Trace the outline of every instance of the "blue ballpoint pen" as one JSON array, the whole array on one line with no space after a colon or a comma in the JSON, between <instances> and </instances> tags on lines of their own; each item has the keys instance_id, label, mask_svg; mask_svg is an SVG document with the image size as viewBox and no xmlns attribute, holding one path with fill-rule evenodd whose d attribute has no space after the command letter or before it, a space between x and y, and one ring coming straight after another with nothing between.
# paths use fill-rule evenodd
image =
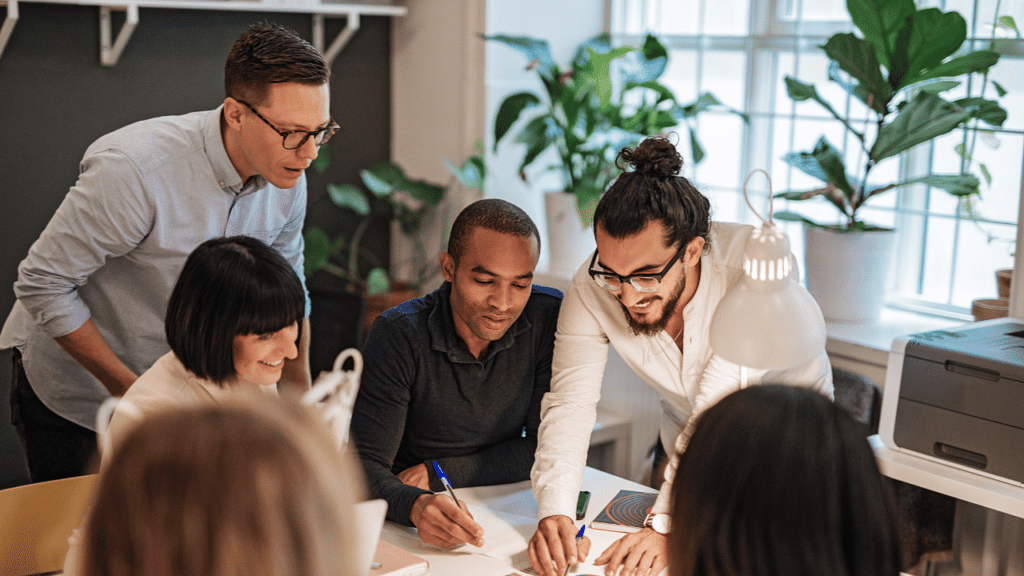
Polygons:
<instances>
[{"instance_id":1,"label":"blue ballpoint pen","mask_svg":"<svg viewBox=\"0 0 1024 576\"><path fill-rule=\"evenodd\" d=\"M580 527L580 529L575 537L575 541L577 548L578 553L578 547L584 535L585 528L585 524ZM567 576L569 571L570 566L567 564L565 574Z\"/></svg>"},{"instance_id":2,"label":"blue ballpoint pen","mask_svg":"<svg viewBox=\"0 0 1024 576\"><path fill-rule=\"evenodd\" d=\"M432 461L433 466L442 483L451 497L455 502L461 509L461 504L455 495L453 488L447 476L439 465L437 461Z\"/></svg>"}]
</instances>

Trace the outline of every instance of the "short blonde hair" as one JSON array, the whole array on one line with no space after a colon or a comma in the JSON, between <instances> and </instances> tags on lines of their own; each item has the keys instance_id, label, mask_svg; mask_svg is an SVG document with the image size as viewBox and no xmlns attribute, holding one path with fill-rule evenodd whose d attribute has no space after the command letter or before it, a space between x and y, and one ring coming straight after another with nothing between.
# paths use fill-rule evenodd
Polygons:
<instances>
[{"instance_id":1,"label":"short blonde hair","mask_svg":"<svg viewBox=\"0 0 1024 576\"><path fill-rule=\"evenodd\" d=\"M331 443L322 424L303 406L279 399L259 398L200 407L176 408L155 414L134 427L117 447L101 473L95 502L84 527L83 573L92 576L296 576L351 576L351 544L355 539L352 503L363 498L363 484L350 461L343 459Z\"/></svg>"}]
</instances>

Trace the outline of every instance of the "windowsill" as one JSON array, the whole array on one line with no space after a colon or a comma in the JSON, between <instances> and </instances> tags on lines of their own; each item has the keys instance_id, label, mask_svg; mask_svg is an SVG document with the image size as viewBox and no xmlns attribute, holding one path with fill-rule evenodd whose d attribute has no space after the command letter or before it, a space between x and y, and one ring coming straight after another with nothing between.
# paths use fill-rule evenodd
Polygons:
<instances>
[{"instance_id":1,"label":"windowsill","mask_svg":"<svg viewBox=\"0 0 1024 576\"><path fill-rule=\"evenodd\" d=\"M852 323L826 322L827 339L826 350L833 365L865 375L873 380L881 386L885 384L885 372L892 343L897 337L912 334L963 325L965 321L934 316L893 308L883 308L881 316L877 322L867 323Z\"/></svg>"}]
</instances>

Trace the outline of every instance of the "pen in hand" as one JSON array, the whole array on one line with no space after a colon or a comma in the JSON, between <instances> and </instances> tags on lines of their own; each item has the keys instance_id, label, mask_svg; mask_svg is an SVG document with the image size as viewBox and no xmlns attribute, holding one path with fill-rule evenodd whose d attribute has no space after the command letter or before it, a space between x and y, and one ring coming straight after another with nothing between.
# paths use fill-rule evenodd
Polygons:
<instances>
[{"instance_id":1,"label":"pen in hand","mask_svg":"<svg viewBox=\"0 0 1024 576\"><path fill-rule=\"evenodd\" d=\"M577 555L578 553L578 548L581 541L584 535L585 529L585 524L580 527L580 529L575 538L575 542L577 549ZM565 576L569 574L570 565L566 564Z\"/></svg>"},{"instance_id":2,"label":"pen in hand","mask_svg":"<svg viewBox=\"0 0 1024 576\"><path fill-rule=\"evenodd\" d=\"M455 494L452 486L447 476L439 465L437 461L432 461L433 466L437 474L448 493L455 502L457 506L462 507L460 502Z\"/></svg>"}]
</instances>

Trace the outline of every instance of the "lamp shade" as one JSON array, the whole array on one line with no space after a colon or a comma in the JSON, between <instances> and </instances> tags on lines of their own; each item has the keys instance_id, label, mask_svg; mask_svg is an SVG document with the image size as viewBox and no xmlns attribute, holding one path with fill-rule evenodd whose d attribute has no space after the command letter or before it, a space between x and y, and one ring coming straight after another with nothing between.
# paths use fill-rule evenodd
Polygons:
<instances>
[{"instance_id":1,"label":"lamp shade","mask_svg":"<svg viewBox=\"0 0 1024 576\"><path fill-rule=\"evenodd\" d=\"M714 353L737 365L759 369L783 369L806 363L821 354L824 349L826 337L824 320L819 307L811 295L795 281L788 238L769 221L762 228L753 230L746 244L743 277L734 285L720 302L713 316L710 332L710 343Z\"/></svg>"}]
</instances>

